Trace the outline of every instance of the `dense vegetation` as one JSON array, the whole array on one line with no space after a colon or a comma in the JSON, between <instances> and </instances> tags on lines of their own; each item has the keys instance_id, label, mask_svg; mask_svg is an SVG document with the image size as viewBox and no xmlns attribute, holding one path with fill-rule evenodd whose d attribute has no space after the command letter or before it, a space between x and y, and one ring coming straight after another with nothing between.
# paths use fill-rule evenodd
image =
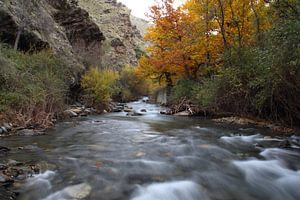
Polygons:
<instances>
[{"instance_id":1,"label":"dense vegetation","mask_svg":"<svg viewBox=\"0 0 300 200\"><path fill-rule=\"evenodd\" d=\"M271 1L255 0L188 0L184 6L177 8L172 7L173 0L162 0L152 7L150 16L153 20L154 26L150 28L145 38L150 44L147 50L147 55L141 58L138 72L144 76L157 82L165 84L171 93L171 100L175 103L185 101L189 104L197 105L203 110L213 112L228 112L243 115L250 115L288 123L292 125L300 122L300 9L300 2L296 0L277 0Z\"/></svg>"},{"instance_id":2,"label":"dense vegetation","mask_svg":"<svg viewBox=\"0 0 300 200\"><path fill-rule=\"evenodd\" d=\"M87 106L88 105L95 107L99 109L103 109L108 106L109 103L114 100L124 102L135 100L141 96L147 94L147 86L146 82L137 75L135 69L129 66L125 66L121 71L115 71L108 69L99 69L96 67L92 67L83 77L81 83L83 90L83 100Z\"/></svg>"},{"instance_id":3,"label":"dense vegetation","mask_svg":"<svg viewBox=\"0 0 300 200\"><path fill-rule=\"evenodd\" d=\"M54 54L47 50L36 53L24 53L5 46L0 45L0 121L9 121L24 127L44 128L53 125L52 120L59 117L67 107L68 100L70 93L70 84L73 71L71 66L57 55ZM121 101L127 101L134 100L141 96L147 94L146 86L146 82L137 76L134 68L128 66L123 68L120 72L107 69L99 69L96 67L91 67L81 79L81 85L82 89L81 98L82 102L89 106L93 106L100 111L106 109L112 100Z\"/></svg>"},{"instance_id":4,"label":"dense vegetation","mask_svg":"<svg viewBox=\"0 0 300 200\"><path fill-rule=\"evenodd\" d=\"M62 112L64 107L66 96L68 89L67 79L69 71L67 65L63 60L58 58L48 51L44 51L37 53L30 54L21 52L2 46L1 45L0 50L0 108L1 118L9 119L13 122L17 123L22 126L45 127L52 125L52 120L58 112Z\"/></svg>"}]
</instances>

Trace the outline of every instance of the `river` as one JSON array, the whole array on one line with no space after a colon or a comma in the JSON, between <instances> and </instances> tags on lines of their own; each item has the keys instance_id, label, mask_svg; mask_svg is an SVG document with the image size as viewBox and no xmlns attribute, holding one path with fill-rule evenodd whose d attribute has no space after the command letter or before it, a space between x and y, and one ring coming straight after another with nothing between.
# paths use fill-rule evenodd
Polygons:
<instances>
[{"instance_id":1,"label":"river","mask_svg":"<svg viewBox=\"0 0 300 200\"><path fill-rule=\"evenodd\" d=\"M260 129L219 125L205 119L159 115L161 107L139 101L128 104L136 110L147 109L143 116L127 116L124 112L84 117L60 123L45 135L33 137L14 137L1 139L0 144L11 148L10 158L25 162L44 163L48 169L29 179L21 189L18 199L23 200L57 200L80 199L103 200L226 200L254 200L258 199L287 200L293 200L300 199L300 160L299 137L293 135L287 139L294 145L287 149L278 148L282 142L284 138L274 136L266 130ZM23 153L18 152L19 147L23 147Z\"/></svg>"}]
</instances>

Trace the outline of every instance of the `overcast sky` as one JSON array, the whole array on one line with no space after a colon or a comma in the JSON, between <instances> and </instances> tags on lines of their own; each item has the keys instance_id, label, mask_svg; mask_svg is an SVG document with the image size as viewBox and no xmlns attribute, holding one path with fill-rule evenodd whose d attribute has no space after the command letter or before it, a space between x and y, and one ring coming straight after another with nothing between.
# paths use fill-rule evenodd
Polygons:
<instances>
[{"instance_id":1,"label":"overcast sky","mask_svg":"<svg viewBox=\"0 0 300 200\"><path fill-rule=\"evenodd\" d=\"M153 5L155 1L153 0L117 0L119 1L126 5L126 6L132 10L132 15L142 18L146 18L145 13L148 12L149 12L149 7ZM175 0L177 5L181 4L179 3L185 1L183 0Z\"/></svg>"}]
</instances>

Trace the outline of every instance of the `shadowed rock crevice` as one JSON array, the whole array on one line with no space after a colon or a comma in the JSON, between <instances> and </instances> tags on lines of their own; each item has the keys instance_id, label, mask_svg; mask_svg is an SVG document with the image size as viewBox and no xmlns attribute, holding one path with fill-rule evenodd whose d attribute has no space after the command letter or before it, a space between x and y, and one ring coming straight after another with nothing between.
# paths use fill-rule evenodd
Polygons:
<instances>
[{"instance_id":1,"label":"shadowed rock crevice","mask_svg":"<svg viewBox=\"0 0 300 200\"><path fill-rule=\"evenodd\" d=\"M79 71L83 69L82 64L89 64L88 61L93 63L99 63L101 59L101 50L102 42L105 38L99 28L90 18L88 12L82 9L72 2L67 0L42 0L38 1L28 0L0 0L0 36L1 42L14 46L18 33L20 33L20 39L18 43L18 49L25 51L38 51L50 48L54 52L64 57L77 68L73 71Z\"/></svg>"},{"instance_id":2,"label":"shadowed rock crevice","mask_svg":"<svg viewBox=\"0 0 300 200\"><path fill-rule=\"evenodd\" d=\"M11 16L4 12L0 10L0 41L4 43L6 43L12 46L14 46L19 29L18 25ZM17 46L19 50L25 51L27 52L38 51L49 48L49 44L41 39L37 34L37 32L32 32L29 30L27 30L26 29L21 32L20 39Z\"/></svg>"},{"instance_id":3,"label":"shadowed rock crevice","mask_svg":"<svg viewBox=\"0 0 300 200\"><path fill-rule=\"evenodd\" d=\"M73 52L78 56L81 62L85 65L100 65L101 61L102 47L102 43L105 39L104 35L100 30L98 26L91 20L88 12L79 7L73 3L67 3L67 1L63 4L59 1L52 1L48 0L49 4L56 10L52 12L55 22L59 24L65 31L67 37L69 41L73 48Z\"/></svg>"}]
</instances>

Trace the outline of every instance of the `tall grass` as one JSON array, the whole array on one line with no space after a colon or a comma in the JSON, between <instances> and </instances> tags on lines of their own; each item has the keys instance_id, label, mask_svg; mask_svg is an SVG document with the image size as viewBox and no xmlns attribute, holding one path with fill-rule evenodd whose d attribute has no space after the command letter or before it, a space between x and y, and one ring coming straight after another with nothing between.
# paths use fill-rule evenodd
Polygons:
<instances>
[{"instance_id":1,"label":"tall grass","mask_svg":"<svg viewBox=\"0 0 300 200\"><path fill-rule=\"evenodd\" d=\"M58 58L49 51L44 51L37 53L31 54L19 52L0 45L0 111L6 120L10 120L23 126L47 127L52 125L52 120L56 114L62 111L64 107L64 103L67 86L65 78L68 70L68 66L63 60Z\"/></svg>"}]
</instances>

